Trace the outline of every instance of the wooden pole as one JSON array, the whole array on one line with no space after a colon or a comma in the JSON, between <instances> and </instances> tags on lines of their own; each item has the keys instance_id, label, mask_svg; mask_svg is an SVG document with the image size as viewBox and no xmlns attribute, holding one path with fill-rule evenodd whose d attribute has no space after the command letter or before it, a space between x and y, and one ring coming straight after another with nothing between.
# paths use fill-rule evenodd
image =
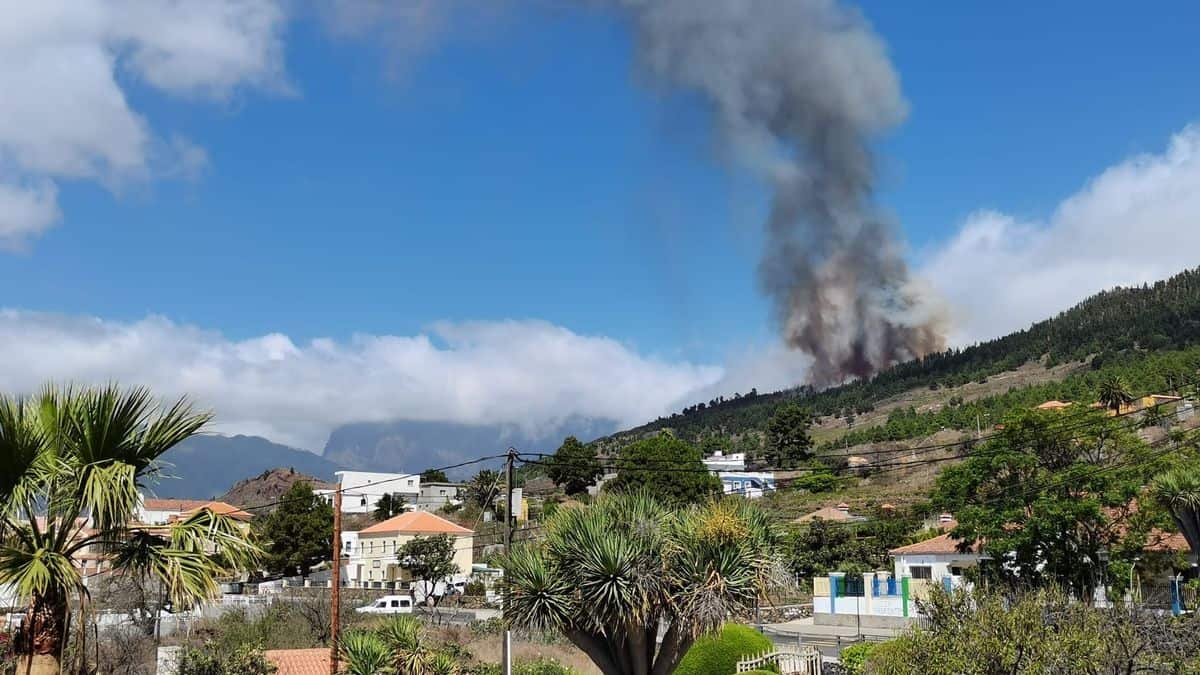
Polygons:
<instances>
[{"instance_id":1,"label":"wooden pole","mask_svg":"<svg viewBox=\"0 0 1200 675\"><path fill-rule=\"evenodd\" d=\"M330 656L330 675L337 675L339 668L340 595L341 579L341 545L340 541L342 513L342 487L339 481L334 492L333 501L333 563L331 579L332 583L331 594L331 633Z\"/></svg>"},{"instance_id":2,"label":"wooden pole","mask_svg":"<svg viewBox=\"0 0 1200 675\"><path fill-rule=\"evenodd\" d=\"M510 447L508 451L505 468L506 490L506 500L504 511L506 521L503 532L504 536L504 548L506 556L510 553L515 519L513 500L514 484L514 461L516 454L515 449ZM506 626L503 637L502 652L502 675L512 675L511 633ZM502 607L502 611L506 611L506 605Z\"/></svg>"}]
</instances>

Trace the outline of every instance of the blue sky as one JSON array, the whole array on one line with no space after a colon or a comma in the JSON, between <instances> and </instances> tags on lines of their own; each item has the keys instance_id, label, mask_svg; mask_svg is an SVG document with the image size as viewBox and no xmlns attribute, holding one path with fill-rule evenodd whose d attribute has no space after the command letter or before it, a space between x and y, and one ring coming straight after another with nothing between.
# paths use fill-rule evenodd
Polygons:
<instances>
[{"instance_id":1,"label":"blue sky","mask_svg":"<svg viewBox=\"0 0 1200 675\"><path fill-rule=\"evenodd\" d=\"M716 161L708 112L689 96L657 89L636 71L627 27L603 12L518 3L504 12L464 19L467 29L430 29L427 46L399 55L384 37L338 38L311 12L283 19L272 29L283 46L282 72L274 87L248 77L215 97L162 85L150 72L115 66L116 83L157 140L180 135L207 153L206 166L192 178L54 175L61 220L14 251L0 252L0 277L8 308L131 323L156 315L237 341L280 332L300 346L319 336L346 342L354 334L412 336L439 322L537 319L582 335L611 337L642 356L718 365L743 349L771 342L773 333L755 279L765 195L751 178ZM921 13L902 3L871 1L861 7L887 46L911 109L907 120L878 144L884 182L879 201L898 219L915 265L938 256L973 216L990 209L1034 229L1054 227L1055 208L1101 172L1141 153L1159 154L1200 113L1198 7L1191 3L1040 3L1033 5L947 3ZM1170 261L1139 268L1133 279L1178 265Z\"/></svg>"}]
</instances>

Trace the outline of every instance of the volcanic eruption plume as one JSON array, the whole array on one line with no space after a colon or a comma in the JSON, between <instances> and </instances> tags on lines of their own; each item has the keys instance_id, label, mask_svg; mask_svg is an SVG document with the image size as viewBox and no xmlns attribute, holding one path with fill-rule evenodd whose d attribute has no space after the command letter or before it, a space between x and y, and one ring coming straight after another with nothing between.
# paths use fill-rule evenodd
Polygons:
<instances>
[{"instance_id":1,"label":"volcanic eruption plume","mask_svg":"<svg viewBox=\"0 0 1200 675\"><path fill-rule=\"evenodd\" d=\"M939 308L911 277L894 232L873 201L877 170L870 145L874 138L899 123L907 113L897 76L879 39L859 13L832 0L606 0L628 18L636 34L641 65L658 81L704 96L712 106L719 136L730 159L751 169L772 191L765 252L760 264L761 286L770 298L786 344L813 357L810 380L815 385L835 384L853 377L866 377L885 367L944 347Z\"/></svg>"}]
</instances>

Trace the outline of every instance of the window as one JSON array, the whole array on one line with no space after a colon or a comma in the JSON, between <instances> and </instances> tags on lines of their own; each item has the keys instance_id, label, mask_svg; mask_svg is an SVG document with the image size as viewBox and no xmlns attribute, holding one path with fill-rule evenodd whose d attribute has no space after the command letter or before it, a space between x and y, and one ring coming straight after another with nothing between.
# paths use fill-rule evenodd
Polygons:
<instances>
[{"instance_id":1,"label":"window","mask_svg":"<svg viewBox=\"0 0 1200 675\"><path fill-rule=\"evenodd\" d=\"M376 569L380 568L380 560L376 560L372 561L372 567Z\"/></svg>"},{"instance_id":2,"label":"window","mask_svg":"<svg viewBox=\"0 0 1200 675\"><path fill-rule=\"evenodd\" d=\"M398 599L394 599L390 601L391 603L391 607L397 608L400 607L400 603Z\"/></svg>"},{"instance_id":3,"label":"window","mask_svg":"<svg viewBox=\"0 0 1200 675\"><path fill-rule=\"evenodd\" d=\"M353 542L352 540L348 540L344 542L344 548L346 552L349 552L353 550Z\"/></svg>"},{"instance_id":4,"label":"window","mask_svg":"<svg viewBox=\"0 0 1200 675\"><path fill-rule=\"evenodd\" d=\"M374 552L374 542L372 541L368 543L368 550L369 554Z\"/></svg>"},{"instance_id":5,"label":"window","mask_svg":"<svg viewBox=\"0 0 1200 675\"><path fill-rule=\"evenodd\" d=\"M411 479L410 478L407 482L407 485L411 487L412 486L414 485L414 481Z\"/></svg>"},{"instance_id":6,"label":"window","mask_svg":"<svg viewBox=\"0 0 1200 675\"><path fill-rule=\"evenodd\" d=\"M913 579L930 580L932 579L932 567L927 565L922 566L910 566L909 569L910 575Z\"/></svg>"}]
</instances>

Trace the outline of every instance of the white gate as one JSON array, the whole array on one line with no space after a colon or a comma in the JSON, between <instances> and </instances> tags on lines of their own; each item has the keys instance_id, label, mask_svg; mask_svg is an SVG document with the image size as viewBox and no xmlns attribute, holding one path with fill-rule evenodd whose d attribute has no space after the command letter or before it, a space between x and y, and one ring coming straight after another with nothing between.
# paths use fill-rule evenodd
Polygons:
<instances>
[{"instance_id":1,"label":"white gate","mask_svg":"<svg viewBox=\"0 0 1200 675\"><path fill-rule=\"evenodd\" d=\"M743 673L760 669L765 665L773 663L778 667L781 675L822 675L822 658L820 652L814 647L806 647L796 651L770 651L751 658L741 660L737 663L736 672Z\"/></svg>"}]
</instances>

